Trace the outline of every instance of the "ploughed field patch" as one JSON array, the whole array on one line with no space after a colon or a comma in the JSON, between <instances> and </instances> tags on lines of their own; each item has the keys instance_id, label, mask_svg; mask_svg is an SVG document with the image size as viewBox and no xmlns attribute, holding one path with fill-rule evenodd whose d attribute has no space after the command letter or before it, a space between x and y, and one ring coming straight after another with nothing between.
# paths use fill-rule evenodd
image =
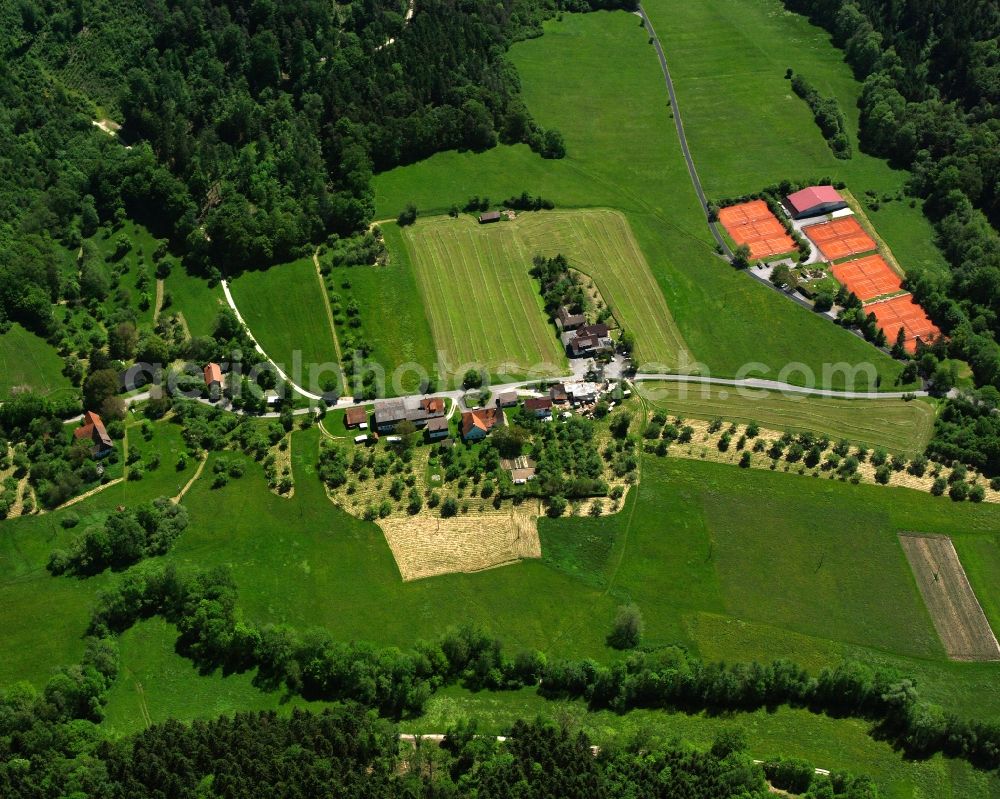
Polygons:
<instances>
[{"instance_id":1,"label":"ploughed field patch","mask_svg":"<svg viewBox=\"0 0 1000 799\"><path fill-rule=\"evenodd\" d=\"M946 536L900 533L899 539L912 569L920 591L945 650L951 660L984 661L1000 660L1000 646L967 577L950 538Z\"/></svg>"}]
</instances>

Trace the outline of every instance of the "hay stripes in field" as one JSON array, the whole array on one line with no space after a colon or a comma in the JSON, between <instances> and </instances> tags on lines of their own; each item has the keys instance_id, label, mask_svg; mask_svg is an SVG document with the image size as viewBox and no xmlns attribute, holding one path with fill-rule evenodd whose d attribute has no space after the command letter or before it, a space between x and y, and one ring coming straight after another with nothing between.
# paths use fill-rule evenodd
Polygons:
<instances>
[{"instance_id":1,"label":"hay stripes in field","mask_svg":"<svg viewBox=\"0 0 1000 799\"><path fill-rule=\"evenodd\" d=\"M951 539L947 536L909 533L899 533L899 540L912 570L922 597L943 645L950 659L962 661L1000 661L1000 646L969 581Z\"/></svg>"}]
</instances>

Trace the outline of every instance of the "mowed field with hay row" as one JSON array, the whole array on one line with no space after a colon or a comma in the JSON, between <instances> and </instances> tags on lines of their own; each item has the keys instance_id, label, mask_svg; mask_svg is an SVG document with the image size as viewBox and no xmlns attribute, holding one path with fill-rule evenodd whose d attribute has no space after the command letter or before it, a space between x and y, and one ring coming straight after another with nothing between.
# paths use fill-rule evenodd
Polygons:
<instances>
[{"instance_id":1,"label":"mowed field with hay row","mask_svg":"<svg viewBox=\"0 0 1000 799\"><path fill-rule=\"evenodd\" d=\"M402 229L407 258L414 267L438 351L446 353L450 366L479 361L492 369L509 360L525 368L546 361L559 365L565 362L555 329L541 308L538 284L528 274L535 256L565 255L573 267L592 280L623 329L633 332L637 338L636 358L639 363L676 365L685 345L624 215L609 208L521 213L516 219L482 226L466 215L457 219L438 217L418 222L414 227Z\"/></svg>"},{"instance_id":2,"label":"mowed field with hay row","mask_svg":"<svg viewBox=\"0 0 1000 799\"><path fill-rule=\"evenodd\" d=\"M247 271L230 282L230 292L252 334L263 349L292 378L293 353L298 352L302 364L339 363L324 304L323 289L311 258L303 258L259 271ZM306 372L300 385L309 390Z\"/></svg>"},{"instance_id":3,"label":"mowed field with hay row","mask_svg":"<svg viewBox=\"0 0 1000 799\"><path fill-rule=\"evenodd\" d=\"M950 538L943 536L900 534L899 540L913 571L915 579L948 656L954 660L969 661L1000 661L1000 647L978 600L971 586Z\"/></svg>"},{"instance_id":4,"label":"mowed field with hay row","mask_svg":"<svg viewBox=\"0 0 1000 799\"><path fill-rule=\"evenodd\" d=\"M470 217L424 219L402 232L426 310L437 352L443 356L442 369L451 376L463 374L469 367L483 367L492 375L518 377L557 375L565 371L566 359L554 328L546 318L536 286L530 275L531 255L509 223L482 226Z\"/></svg>"},{"instance_id":5,"label":"mowed field with hay row","mask_svg":"<svg viewBox=\"0 0 1000 799\"><path fill-rule=\"evenodd\" d=\"M612 208L623 211L692 360L704 363L716 376L733 376L748 362L762 362L775 373L791 361L805 363L818 375L824 362L872 362L880 373L882 390L894 388L902 366L855 336L731 268L714 253L714 244L690 181L674 128L662 74L654 51L636 16L622 12L570 15L544 24L545 36L515 44L509 53L520 74L525 103L540 125L560 130L566 141L566 159L543 160L523 145L500 146L485 152L447 152L375 176L376 216L393 217L412 201L422 214L444 213L453 203L464 204L470 196L488 196L496 203L525 190L555 202L556 208ZM846 388L842 379L830 388Z\"/></svg>"},{"instance_id":6,"label":"mowed field with hay row","mask_svg":"<svg viewBox=\"0 0 1000 799\"><path fill-rule=\"evenodd\" d=\"M573 211L556 211L527 214L518 217L514 225L528 251L550 257L563 254L573 267L591 278L622 328L636 336L635 361L640 364L662 364L674 367L686 345L624 214L610 209L588 209Z\"/></svg>"},{"instance_id":7,"label":"mowed field with hay row","mask_svg":"<svg viewBox=\"0 0 1000 799\"><path fill-rule=\"evenodd\" d=\"M721 386L662 382L637 383L637 391L654 407L673 415L710 420L717 418L745 425L755 421L763 427L796 433L807 432L829 436L833 441L842 438L871 447L883 447L892 453L913 457L923 452L932 435L935 410L930 403L922 400L880 399L857 401L795 395L754 389L743 395L738 389Z\"/></svg>"}]
</instances>

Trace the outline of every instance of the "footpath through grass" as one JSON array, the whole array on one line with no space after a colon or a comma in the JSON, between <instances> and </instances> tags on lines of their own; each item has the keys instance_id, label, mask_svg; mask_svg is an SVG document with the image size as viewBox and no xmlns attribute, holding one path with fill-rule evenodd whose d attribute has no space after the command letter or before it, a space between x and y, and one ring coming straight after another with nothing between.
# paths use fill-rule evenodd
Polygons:
<instances>
[{"instance_id":1,"label":"footpath through grass","mask_svg":"<svg viewBox=\"0 0 1000 799\"><path fill-rule=\"evenodd\" d=\"M322 290L311 256L260 271L248 271L231 281L230 288L233 298L251 332L264 350L294 381L308 390L319 390L309 386L309 364L339 364L323 301ZM296 362L303 367L301 380L293 375Z\"/></svg>"},{"instance_id":2,"label":"footpath through grass","mask_svg":"<svg viewBox=\"0 0 1000 799\"><path fill-rule=\"evenodd\" d=\"M638 385L638 390L653 406L671 415L709 420L717 418L743 425L756 422L762 427L793 432L811 432L837 440L842 438L871 447L883 447L893 454L903 454L911 458L923 452L932 434L935 411L930 402L921 400L906 401L899 399L842 400L757 390L743 396L737 389L706 384L647 382Z\"/></svg>"},{"instance_id":3,"label":"footpath through grass","mask_svg":"<svg viewBox=\"0 0 1000 799\"><path fill-rule=\"evenodd\" d=\"M449 152L379 175L375 179L377 216L392 217L412 200L423 213L442 212L454 203L462 206L471 195L488 196L494 203L525 190L554 201L558 208L609 207L623 211L689 351L686 360L703 362L702 371L730 377L747 362L763 362L774 374L789 362L802 361L819 375L822 363L842 361L875 363L884 389L892 388L902 367L864 342L732 269L714 254L713 243L689 179L676 136L658 62L637 17L621 12L566 15L561 22L546 23L544 37L514 45L510 54L521 76L525 101L541 125L560 129L568 146L566 159L545 162L523 146L496 148L482 154Z\"/></svg>"}]
</instances>

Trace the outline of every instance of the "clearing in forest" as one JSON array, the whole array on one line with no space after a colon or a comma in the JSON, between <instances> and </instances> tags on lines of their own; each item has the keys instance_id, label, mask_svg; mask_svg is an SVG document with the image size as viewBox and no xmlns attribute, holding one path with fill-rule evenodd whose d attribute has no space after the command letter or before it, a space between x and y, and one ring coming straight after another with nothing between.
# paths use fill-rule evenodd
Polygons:
<instances>
[{"instance_id":1,"label":"clearing in forest","mask_svg":"<svg viewBox=\"0 0 1000 799\"><path fill-rule=\"evenodd\" d=\"M530 376L542 373L541 364L563 374L566 360L554 329L543 311L538 286L529 274L534 255L565 255L573 267L593 281L622 328L634 332L638 343L636 358L645 362L673 363L684 345L661 292L623 214L607 209L523 213L515 219L482 226L470 217L426 219L404 230L404 238L427 312L437 350L444 355L448 369L454 375L463 364L482 364L495 373Z\"/></svg>"},{"instance_id":2,"label":"clearing in forest","mask_svg":"<svg viewBox=\"0 0 1000 799\"><path fill-rule=\"evenodd\" d=\"M1000 646L977 599L950 538L946 536L900 533L899 539L912 569L920 591L947 654L952 660L971 661L985 661L1000 660Z\"/></svg>"}]
</instances>

